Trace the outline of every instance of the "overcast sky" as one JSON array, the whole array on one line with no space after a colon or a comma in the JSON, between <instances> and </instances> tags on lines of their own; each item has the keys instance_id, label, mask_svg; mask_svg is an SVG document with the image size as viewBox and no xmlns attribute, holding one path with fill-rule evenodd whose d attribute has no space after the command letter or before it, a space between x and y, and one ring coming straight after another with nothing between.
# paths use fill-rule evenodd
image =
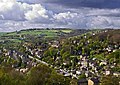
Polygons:
<instances>
[{"instance_id":1,"label":"overcast sky","mask_svg":"<svg viewBox=\"0 0 120 85\"><path fill-rule=\"evenodd\" d=\"M120 28L120 0L0 0L0 31L12 31L24 29L35 28L72 28L76 29L76 28L84 29L91 28L89 29L96 28L102 28L100 29L107 28Z\"/></svg>"}]
</instances>

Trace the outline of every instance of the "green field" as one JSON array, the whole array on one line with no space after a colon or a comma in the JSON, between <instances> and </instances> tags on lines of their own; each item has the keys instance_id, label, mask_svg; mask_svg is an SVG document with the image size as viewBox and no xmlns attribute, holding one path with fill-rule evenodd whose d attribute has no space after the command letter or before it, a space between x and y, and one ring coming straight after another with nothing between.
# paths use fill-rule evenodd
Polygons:
<instances>
[{"instance_id":1,"label":"green field","mask_svg":"<svg viewBox=\"0 0 120 85\"><path fill-rule=\"evenodd\" d=\"M0 32L0 36L4 35L6 33L4 32Z\"/></svg>"},{"instance_id":2,"label":"green field","mask_svg":"<svg viewBox=\"0 0 120 85\"><path fill-rule=\"evenodd\" d=\"M33 37L38 36L36 37L40 36L41 37L53 39L54 38L59 37L58 33L59 34L62 33L66 33L64 34L69 33L73 31L69 29L62 30L64 29L60 30L54 29L51 30L47 29L43 29L41 30L24 30L12 32L4 33L5 32L0 32L0 37L2 37L0 40L3 40L1 41L6 40L4 41L8 40L7 41L17 42L21 42L20 36L35 36ZM3 38L5 39L2 39Z\"/></svg>"},{"instance_id":3,"label":"green field","mask_svg":"<svg viewBox=\"0 0 120 85\"><path fill-rule=\"evenodd\" d=\"M23 31L15 32L7 33L6 36L9 36L13 35L11 36L20 35L39 35L43 34L47 36L48 37L56 37L58 32L60 32L60 31L64 33L69 33L73 31L71 30L31 30L33 31L29 30L27 31Z\"/></svg>"},{"instance_id":4,"label":"green field","mask_svg":"<svg viewBox=\"0 0 120 85\"><path fill-rule=\"evenodd\" d=\"M69 33L73 31L71 30L67 29L69 30L60 30L65 33Z\"/></svg>"}]
</instances>

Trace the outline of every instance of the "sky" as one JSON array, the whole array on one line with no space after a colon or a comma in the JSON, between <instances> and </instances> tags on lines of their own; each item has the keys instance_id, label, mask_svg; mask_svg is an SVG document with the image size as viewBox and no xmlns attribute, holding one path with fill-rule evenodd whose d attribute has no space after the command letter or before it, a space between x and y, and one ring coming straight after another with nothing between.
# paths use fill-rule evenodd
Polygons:
<instances>
[{"instance_id":1,"label":"sky","mask_svg":"<svg viewBox=\"0 0 120 85\"><path fill-rule=\"evenodd\" d=\"M98 29L109 28L120 28L120 0L0 0L0 32L7 32L19 30L23 29L38 28L64 28L83 29L93 29L100 28Z\"/></svg>"}]
</instances>

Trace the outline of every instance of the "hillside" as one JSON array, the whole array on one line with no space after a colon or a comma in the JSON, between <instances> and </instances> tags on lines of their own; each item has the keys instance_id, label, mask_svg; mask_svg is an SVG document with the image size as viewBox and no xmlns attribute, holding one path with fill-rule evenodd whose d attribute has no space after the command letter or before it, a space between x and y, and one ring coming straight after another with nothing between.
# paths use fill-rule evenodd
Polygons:
<instances>
[{"instance_id":1,"label":"hillside","mask_svg":"<svg viewBox=\"0 0 120 85\"><path fill-rule=\"evenodd\" d=\"M112 75L116 77L115 74L119 77L120 67L120 30L102 29L104 30L80 30L64 29L60 30L54 29L46 29L42 30L34 29L31 29L27 30L23 30L14 32L6 33L2 35L0 35L0 63L1 67L8 67L19 73L28 74L31 70L33 68L38 66L42 64L47 66L51 69L56 70L54 71L58 73L52 74L51 78L55 79L55 77L59 78L59 76L56 75L63 75L61 76L60 77L62 79L66 78L68 82L73 81L75 82L81 79L86 79L97 78L99 81L104 78L102 76ZM42 68L46 70L48 69L44 68ZM76 80L71 80L71 79L75 79ZM38 81L33 81L36 82L40 82ZM36 74L32 74L33 76Z\"/></svg>"},{"instance_id":2,"label":"hillside","mask_svg":"<svg viewBox=\"0 0 120 85\"><path fill-rule=\"evenodd\" d=\"M120 41L120 30L119 29L117 30L109 30L102 33L97 34L97 37L96 35L92 37L94 38L98 39L97 38L102 41L103 40L107 40L107 39L112 43L118 43L119 45Z\"/></svg>"}]
</instances>

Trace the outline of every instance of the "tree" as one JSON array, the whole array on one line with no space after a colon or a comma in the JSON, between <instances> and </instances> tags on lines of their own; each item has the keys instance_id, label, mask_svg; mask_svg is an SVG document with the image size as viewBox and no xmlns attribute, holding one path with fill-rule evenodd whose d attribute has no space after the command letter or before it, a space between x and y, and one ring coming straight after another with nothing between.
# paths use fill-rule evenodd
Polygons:
<instances>
[{"instance_id":1,"label":"tree","mask_svg":"<svg viewBox=\"0 0 120 85\"><path fill-rule=\"evenodd\" d=\"M51 47L49 48L50 56L57 56L58 49Z\"/></svg>"},{"instance_id":2,"label":"tree","mask_svg":"<svg viewBox=\"0 0 120 85\"><path fill-rule=\"evenodd\" d=\"M43 64L40 64L40 65L31 69L29 74L28 77L27 81L27 85L45 85L45 82L47 82L47 78L49 78L52 70L50 69L49 68L49 67Z\"/></svg>"},{"instance_id":3,"label":"tree","mask_svg":"<svg viewBox=\"0 0 120 85\"><path fill-rule=\"evenodd\" d=\"M45 57L50 56L50 54L49 50L46 50L43 55Z\"/></svg>"},{"instance_id":4,"label":"tree","mask_svg":"<svg viewBox=\"0 0 120 85\"><path fill-rule=\"evenodd\" d=\"M28 73L27 83L25 84L30 85L69 85L70 83L70 79L65 77L62 75L55 73L57 72L47 66L43 64L40 64L40 65L31 69L29 75Z\"/></svg>"},{"instance_id":5,"label":"tree","mask_svg":"<svg viewBox=\"0 0 120 85\"><path fill-rule=\"evenodd\" d=\"M54 70L51 74L50 78L48 80L47 85L69 85L70 83L70 79L63 76L64 75L57 74Z\"/></svg>"},{"instance_id":6,"label":"tree","mask_svg":"<svg viewBox=\"0 0 120 85\"><path fill-rule=\"evenodd\" d=\"M86 76L85 74L81 74L79 77L79 79L83 79L87 77Z\"/></svg>"},{"instance_id":7,"label":"tree","mask_svg":"<svg viewBox=\"0 0 120 85\"><path fill-rule=\"evenodd\" d=\"M120 76L118 77L111 75L107 76L102 76L101 81L101 85L119 85L120 80L119 82L120 79Z\"/></svg>"},{"instance_id":8,"label":"tree","mask_svg":"<svg viewBox=\"0 0 120 85\"><path fill-rule=\"evenodd\" d=\"M0 85L25 85L25 80L24 75L23 75L18 72L14 71L14 69L5 68L1 68L0 71ZM9 69L9 70L8 71L8 69Z\"/></svg>"},{"instance_id":9,"label":"tree","mask_svg":"<svg viewBox=\"0 0 120 85\"><path fill-rule=\"evenodd\" d=\"M63 54L63 57L62 55L63 60L66 60L70 58L70 53L71 52L67 51Z\"/></svg>"},{"instance_id":10,"label":"tree","mask_svg":"<svg viewBox=\"0 0 120 85\"><path fill-rule=\"evenodd\" d=\"M115 63L120 65L120 50L118 50L108 55L107 58L108 58L110 63L114 63L115 61Z\"/></svg>"}]
</instances>

